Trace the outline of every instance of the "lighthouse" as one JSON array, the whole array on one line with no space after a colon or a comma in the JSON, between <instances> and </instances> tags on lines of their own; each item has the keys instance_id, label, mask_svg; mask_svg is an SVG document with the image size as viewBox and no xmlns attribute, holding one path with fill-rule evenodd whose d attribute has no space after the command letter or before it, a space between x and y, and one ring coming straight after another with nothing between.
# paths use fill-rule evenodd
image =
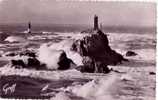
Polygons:
<instances>
[{"instance_id":1,"label":"lighthouse","mask_svg":"<svg viewBox=\"0 0 158 100\"><path fill-rule=\"evenodd\" d=\"M31 33L31 22L29 22L28 25L28 31L27 29L28 33Z\"/></svg>"},{"instance_id":2,"label":"lighthouse","mask_svg":"<svg viewBox=\"0 0 158 100\"><path fill-rule=\"evenodd\" d=\"M96 14L94 17L94 30L98 30L99 29L98 26L98 16Z\"/></svg>"}]
</instances>

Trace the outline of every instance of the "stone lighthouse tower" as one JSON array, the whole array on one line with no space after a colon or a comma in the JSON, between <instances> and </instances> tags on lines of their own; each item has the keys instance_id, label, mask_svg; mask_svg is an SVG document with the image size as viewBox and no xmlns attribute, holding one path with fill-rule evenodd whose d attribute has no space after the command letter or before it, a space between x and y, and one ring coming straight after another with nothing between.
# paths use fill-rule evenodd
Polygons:
<instances>
[{"instance_id":1,"label":"stone lighthouse tower","mask_svg":"<svg viewBox=\"0 0 158 100\"><path fill-rule=\"evenodd\" d=\"M31 22L29 22L28 25L28 33L31 33Z\"/></svg>"},{"instance_id":2,"label":"stone lighthouse tower","mask_svg":"<svg viewBox=\"0 0 158 100\"><path fill-rule=\"evenodd\" d=\"M98 16L96 14L94 17L94 30L98 30L99 29L98 26Z\"/></svg>"}]
</instances>

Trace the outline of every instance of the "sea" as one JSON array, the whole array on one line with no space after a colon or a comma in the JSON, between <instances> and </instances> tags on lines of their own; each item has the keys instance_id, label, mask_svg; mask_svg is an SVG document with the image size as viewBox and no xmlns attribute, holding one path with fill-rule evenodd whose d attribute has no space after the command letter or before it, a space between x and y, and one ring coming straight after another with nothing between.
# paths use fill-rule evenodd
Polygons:
<instances>
[{"instance_id":1,"label":"sea","mask_svg":"<svg viewBox=\"0 0 158 100\"><path fill-rule=\"evenodd\" d=\"M7 53L20 51L24 49L29 49L38 50L42 44L48 43L55 47L53 48L63 47L63 49L67 46L69 46L69 42L62 43L62 41L76 39L84 36L86 34L80 32L87 29L92 29L90 28L94 26L70 25L60 25L56 24L48 25L40 25L32 24L31 30L31 34L25 33L27 29L27 24L12 24L8 25L0 25L0 80L1 78L0 85L1 89L0 94L2 98L13 98L11 99L20 98L24 99L29 98L57 100L115 100L155 100L156 86L156 75L150 75L151 72L156 73L156 42L157 44L156 35L156 27L138 27L116 26L112 26L102 27L102 31L106 34L109 40L109 44L112 49L121 54L126 58L129 59L129 62L125 62L121 64L114 66L108 66L116 70L117 70L121 73L112 72L108 74L98 73L82 73L74 69L63 71L52 71L28 69L16 69L7 66L8 62L5 56ZM134 51L139 55L132 57L127 57L126 54L127 51ZM3 92L7 89L3 87L4 85L13 88L13 90L8 92ZM58 45L52 45L56 43Z\"/></svg>"}]
</instances>

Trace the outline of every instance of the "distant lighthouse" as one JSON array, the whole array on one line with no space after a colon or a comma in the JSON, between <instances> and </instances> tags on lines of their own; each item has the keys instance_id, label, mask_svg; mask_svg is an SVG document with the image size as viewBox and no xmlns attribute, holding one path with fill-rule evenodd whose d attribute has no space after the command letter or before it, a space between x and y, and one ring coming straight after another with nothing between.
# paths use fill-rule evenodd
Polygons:
<instances>
[{"instance_id":1,"label":"distant lighthouse","mask_svg":"<svg viewBox=\"0 0 158 100\"><path fill-rule=\"evenodd\" d=\"M28 25L28 33L31 33L31 22L29 22Z\"/></svg>"},{"instance_id":2,"label":"distant lighthouse","mask_svg":"<svg viewBox=\"0 0 158 100\"><path fill-rule=\"evenodd\" d=\"M98 26L98 16L96 14L94 17L94 30L98 30L99 29Z\"/></svg>"}]
</instances>

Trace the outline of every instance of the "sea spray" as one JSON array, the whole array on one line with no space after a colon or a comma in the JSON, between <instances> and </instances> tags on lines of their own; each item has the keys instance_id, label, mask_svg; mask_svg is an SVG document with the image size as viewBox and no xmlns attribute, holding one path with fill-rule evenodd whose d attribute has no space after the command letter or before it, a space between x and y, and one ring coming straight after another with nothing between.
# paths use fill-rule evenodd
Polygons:
<instances>
[{"instance_id":1,"label":"sea spray","mask_svg":"<svg viewBox=\"0 0 158 100\"><path fill-rule=\"evenodd\" d=\"M81 97L92 100L113 100L113 97L111 96L110 89L112 86L112 84L116 82L116 80L118 80L119 79L117 75L115 74L110 74L112 75L108 75L108 77L104 77L95 79L83 85L77 85L73 87L68 87L67 90L71 92L80 97Z\"/></svg>"},{"instance_id":2,"label":"sea spray","mask_svg":"<svg viewBox=\"0 0 158 100\"><path fill-rule=\"evenodd\" d=\"M71 40L65 40L58 43L55 43L50 46L50 48L57 50L64 50L65 51L68 58L72 60L75 64L79 66L79 65L83 65L82 60L84 58L81 57L79 53L75 52L70 50L72 45L74 41L73 39Z\"/></svg>"},{"instance_id":3,"label":"sea spray","mask_svg":"<svg viewBox=\"0 0 158 100\"><path fill-rule=\"evenodd\" d=\"M43 63L45 63L48 67L48 69L56 69L60 66L58 64L60 54L64 51L69 59L71 59L77 66L82 65L83 65L82 61L82 57L77 53L75 52L70 50L71 46L71 45L73 41L68 40L64 40L64 41L57 43L51 44L47 43L49 44L42 44L39 49L39 55L38 59Z\"/></svg>"},{"instance_id":4,"label":"sea spray","mask_svg":"<svg viewBox=\"0 0 158 100\"><path fill-rule=\"evenodd\" d=\"M54 98L53 96L50 100L72 100L69 96L65 95L67 94L63 92L60 92L56 94Z\"/></svg>"},{"instance_id":5,"label":"sea spray","mask_svg":"<svg viewBox=\"0 0 158 100\"><path fill-rule=\"evenodd\" d=\"M24 42L28 41L24 38L19 36L10 36L6 38L5 41L12 42Z\"/></svg>"},{"instance_id":6,"label":"sea spray","mask_svg":"<svg viewBox=\"0 0 158 100\"><path fill-rule=\"evenodd\" d=\"M49 45L46 44L44 44L40 46L39 51L39 57L38 57L40 61L41 62L46 64L48 69L56 69L60 66L56 63L58 63L60 54L62 53L62 51L54 50L47 46Z\"/></svg>"}]
</instances>

